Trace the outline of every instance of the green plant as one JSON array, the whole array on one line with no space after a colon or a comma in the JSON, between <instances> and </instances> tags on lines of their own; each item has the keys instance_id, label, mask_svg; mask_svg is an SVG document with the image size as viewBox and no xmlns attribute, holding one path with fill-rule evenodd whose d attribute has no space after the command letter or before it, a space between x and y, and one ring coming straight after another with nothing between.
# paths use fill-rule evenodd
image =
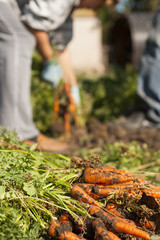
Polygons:
<instances>
[{"instance_id":1,"label":"green plant","mask_svg":"<svg viewBox=\"0 0 160 240\"><path fill-rule=\"evenodd\" d=\"M0 239L5 240L14 239L16 240L21 239L44 239L40 237L43 232L45 233L52 219L56 219L58 211L67 210L78 222L79 216L87 214L85 208L76 200L72 198L70 194L72 181L76 178L78 169L70 169L70 158L54 153L41 153L28 148L25 144L20 143L16 135L7 129L1 131L1 142L5 145L0 147L0 164L1 168L0 175ZM7 133L8 131L7 145L5 144ZM12 146L12 149L7 148Z\"/></svg>"},{"instance_id":2,"label":"green plant","mask_svg":"<svg viewBox=\"0 0 160 240\"><path fill-rule=\"evenodd\" d=\"M86 114L86 119L90 119L92 117L96 118L102 122L107 122L108 120L112 120L116 118L122 114L131 106L136 102L136 90L137 74L129 64L125 69L123 69L117 66L112 66L108 73L101 77L93 79L85 78L79 80L81 89L83 109ZM85 111L87 107L87 111Z\"/></svg>"}]
</instances>

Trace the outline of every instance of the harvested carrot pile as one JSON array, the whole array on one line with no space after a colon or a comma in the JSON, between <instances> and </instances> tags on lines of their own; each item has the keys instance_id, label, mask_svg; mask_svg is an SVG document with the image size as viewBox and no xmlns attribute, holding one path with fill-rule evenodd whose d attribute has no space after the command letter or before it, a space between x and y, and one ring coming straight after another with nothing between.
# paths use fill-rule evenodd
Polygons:
<instances>
[{"instance_id":1,"label":"harvested carrot pile","mask_svg":"<svg viewBox=\"0 0 160 240\"><path fill-rule=\"evenodd\" d=\"M13 133L3 129L0 135L1 146L0 149L0 164L1 168L0 175L0 240L21 240L80 239L92 240L101 239L109 239L136 240L145 239L160 240L160 188L123 169L117 169L112 166L102 166L101 158L98 156L93 156L88 160L78 157L68 157L54 153L44 153L35 151L19 141ZM143 175L145 171L135 171ZM109 162L113 162L112 155ZM155 166L159 168L158 161ZM152 179L150 173L148 178Z\"/></svg>"},{"instance_id":2,"label":"harvested carrot pile","mask_svg":"<svg viewBox=\"0 0 160 240\"><path fill-rule=\"evenodd\" d=\"M127 170L121 169L117 169L112 166L87 166L78 180L73 185L71 189L71 194L74 198L78 199L83 206L88 210L89 216L80 217L79 223L72 218L69 214L63 213L60 215L58 220L52 222L48 231L49 235L56 239L77 240L75 239L103 240L133 239L149 239L154 235L158 235L160 232L160 212L159 208L160 198L160 187L154 185L149 182L131 174Z\"/></svg>"}]
</instances>

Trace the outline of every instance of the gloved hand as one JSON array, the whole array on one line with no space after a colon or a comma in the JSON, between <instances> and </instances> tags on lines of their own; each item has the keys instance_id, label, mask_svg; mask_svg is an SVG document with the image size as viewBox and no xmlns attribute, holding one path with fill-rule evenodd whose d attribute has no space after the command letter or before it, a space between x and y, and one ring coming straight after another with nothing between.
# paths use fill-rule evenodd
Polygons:
<instances>
[{"instance_id":1,"label":"gloved hand","mask_svg":"<svg viewBox=\"0 0 160 240\"><path fill-rule=\"evenodd\" d=\"M53 88L57 88L61 78L62 78L63 73L61 68L59 64L54 60L56 59L52 59L48 61L44 61L43 65L43 69L41 73L42 78L46 81L51 83L53 86Z\"/></svg>"},{"instance_id":2,"label":"gloved hand","mask_svg":"<svg viewBox=\"0 0 160 240\"><path fill-rule=\"evenodd\" d=\"M79 89L80 88L76 85L71 87L71 92L74 102L76 105L76 106L80 106L81 102L80 94Z\"/></svg>"}]
</instances>

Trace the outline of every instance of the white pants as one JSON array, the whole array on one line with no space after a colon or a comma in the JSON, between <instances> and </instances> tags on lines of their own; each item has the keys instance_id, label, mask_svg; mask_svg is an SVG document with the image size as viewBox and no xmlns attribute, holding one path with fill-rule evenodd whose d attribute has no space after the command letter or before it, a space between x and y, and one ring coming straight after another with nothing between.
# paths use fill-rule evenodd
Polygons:
<instances>
[{"instance_id":1,"label":"white pants","mask_svg":"<svg viewBox=\"0 0 160 240\"><path fill-rule=\"evenodd\" d=\"M32 115L32 110L30 100L30 72L31 68L32 52L36 43L34 38L20 21L10 5L4 2L0 2L0 126L8 127L15 130L21 140L33 138L39 134L39 132L35 126Z\"/></svg>"}]
</instances>

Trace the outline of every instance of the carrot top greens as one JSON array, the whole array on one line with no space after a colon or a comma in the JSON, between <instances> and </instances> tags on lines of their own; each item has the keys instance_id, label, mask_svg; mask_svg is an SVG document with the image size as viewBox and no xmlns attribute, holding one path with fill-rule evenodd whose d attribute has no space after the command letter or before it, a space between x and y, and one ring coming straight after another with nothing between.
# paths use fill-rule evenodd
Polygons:
<instances>
[{"instance_id":1,"label":"carrot top greens","mask_svg":"<svg viewBox=\"0 0 160 240\"><path fill-rule=\"evenodd\" d=\"M70 168L70 158L58 154L37 152L29 149L24 145L17 141L16 137L12 135L13 141L10 140L7 134L7 129L0 134L1 137L0 142L5 141L7 144L0 148L0 225L0 240L15 239L28 239L44 239L39 237L41 231L43 232L48 226L51 220L52 219L56 219L56 212L62 210L67 210L74 218L78 220L78 215L86 215L87 213L85 209L75 200L70 195L70 185L77 175L78 168L77 170ZM9 145L13 147L15 143L17 147L14 149L9 149Z\"/></svg>"}]
</instances>

